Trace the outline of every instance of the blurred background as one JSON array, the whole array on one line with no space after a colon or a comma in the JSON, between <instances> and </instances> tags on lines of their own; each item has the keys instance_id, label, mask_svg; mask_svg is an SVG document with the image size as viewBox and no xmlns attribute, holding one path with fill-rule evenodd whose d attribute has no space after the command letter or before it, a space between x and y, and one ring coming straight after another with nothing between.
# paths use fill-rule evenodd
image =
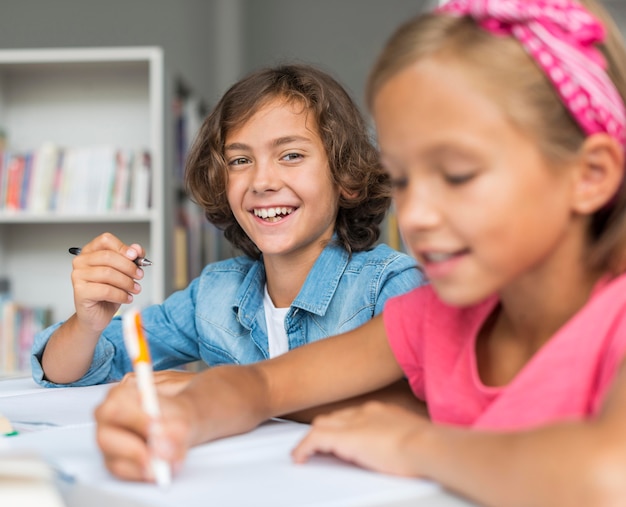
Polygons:
<instances>
[{"instance_id":1,"label":"blurred background","mask_svg":"<svg viewBox=\"0 0 626 507\"><path fill-rule=\"evenodd\" d=\"M338 78L351 92L356 100L362 103L363 87L368 70L387 37L399 24L433 4L434 0L110 0L98 2L91 0L1 0L2 14L0 18L0 49L58 47L139 46L161 46L164 50L166 76L183 76L189 87L211 104L223 93L227 86L249 71L260 66L294 60L318 64Z\"/></svg>"}]
</instances>

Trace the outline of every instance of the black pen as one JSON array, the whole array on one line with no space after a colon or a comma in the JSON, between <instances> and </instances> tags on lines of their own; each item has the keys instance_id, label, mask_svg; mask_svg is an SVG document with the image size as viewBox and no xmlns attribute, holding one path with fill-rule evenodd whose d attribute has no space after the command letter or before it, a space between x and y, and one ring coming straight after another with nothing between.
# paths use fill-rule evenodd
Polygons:
<instances>
[{"instance_id":1,"label":"black pen","mask_svg":"<svg viewBox=\"0 0 626 507\"><path fill-rule=\"evenodd\" d=\"M134 262L137 266L143 267L150 266L153 264L149 259L140 257L135 259ZM81 253L81 248L79 247L70 247L69 249L69 253L73 255L77 255Z\"/></svg>"}]
</instances>

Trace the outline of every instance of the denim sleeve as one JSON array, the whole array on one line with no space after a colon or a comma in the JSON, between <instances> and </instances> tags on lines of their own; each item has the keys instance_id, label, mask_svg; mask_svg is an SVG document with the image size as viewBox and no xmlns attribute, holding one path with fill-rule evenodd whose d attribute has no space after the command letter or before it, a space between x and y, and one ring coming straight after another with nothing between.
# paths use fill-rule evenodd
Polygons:
<instances>
[{"instance_id":1,"label":"denim sleeve","mask_svg":"<svg viewBox=\"0 0 626 507\"><path fill-rule=\"evenodd\" d=\"M404 254L400 254L391 260L386 267L380 281L380 291L376 303L375 314L377 315L381 313L385 305L386 301L392 297L403 294L426 283L425 277L422 271L417 265L415 260L409 256Z\"/></svg>"},{"instance_id":2,"label":"denim sleeve","mask_svg":"<svg viewBox=\"0 0 626 507\"><path fill-rule=\"evenodd\" d=\"M59 322L36 334L31 352L31 364L32 376L35 382L45 387L85 386L110 382L120 379L123 373L118 376L111 377L110 361L114 354L114 346L108 341L101 338L97 343L92 363L88 371L82 378L75 382L70 384L56 384L45 379L41 363L43 352L51 336L64 322Z\"/></svg>"},{"instance_id":3,"label":"denim sleeve","mask_svg":"<svg viewBox=\"0 0 626 507\"><path fill-rule=\"evenodd\" d=\"M150 306L142 310L142 322L149 342L150 350L155 370L166 369L181 365L198 358L198 339L195 323L195 305L198 280L196 279L186 289L176 292L166 299L163 304ZM117 315L104 330L96 346L91 366L85 375L77 381L63 386L84 386L111 382L120 380L124 374L132 370L132 365L124 347L121 318ZM48 387L56 387L61 386L45 380L41 364L41 357L49 338L62 323L57 323L36 335L31 356L31 362L33 378L38 384Z\"/></svg>"}]
</instances>

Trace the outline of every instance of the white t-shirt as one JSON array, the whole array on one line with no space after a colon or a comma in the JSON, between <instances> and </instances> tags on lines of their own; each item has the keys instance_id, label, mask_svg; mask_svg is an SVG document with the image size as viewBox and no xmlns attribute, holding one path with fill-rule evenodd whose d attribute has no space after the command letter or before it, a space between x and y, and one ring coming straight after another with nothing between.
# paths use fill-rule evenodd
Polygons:
<instances>
[{"instance_id":1,"label":"white t-shirt","mask_svg":"<svg viewBox=\"0 0 626 507\"><path fill-rule=\"evenodd\" d=\"M281 355L289 350L289 343L284 323L286 315L290 308L276 308L267 290L267 285L265 285L264 294L264 309L268 334L269 358Z\"/></svg>"}]
</instances>

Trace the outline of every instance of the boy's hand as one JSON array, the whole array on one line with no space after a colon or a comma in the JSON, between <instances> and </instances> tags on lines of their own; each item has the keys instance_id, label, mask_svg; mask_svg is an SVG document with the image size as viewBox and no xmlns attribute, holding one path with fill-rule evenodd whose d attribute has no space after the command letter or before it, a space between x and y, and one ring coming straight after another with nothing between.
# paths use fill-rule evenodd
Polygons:
<instances>
[{"instance_id":1,"label":"boy's hand","mask_svg":"<svg viewBox=\"0 0 626 507\"><path fill-rule=\"evenodd\" d=\"M121 304L132 302L133 296L141 292L141 287L136 281L144 277L143 269L134 264L134 259L144 256L144 249L139 244L126 245L111 233L104 233L83 247L81 253L73 259L73 269L71 277L73 287L76 316L80 325L93 332L101 332L109 323Z\"/></svg>"}]
</instances>

